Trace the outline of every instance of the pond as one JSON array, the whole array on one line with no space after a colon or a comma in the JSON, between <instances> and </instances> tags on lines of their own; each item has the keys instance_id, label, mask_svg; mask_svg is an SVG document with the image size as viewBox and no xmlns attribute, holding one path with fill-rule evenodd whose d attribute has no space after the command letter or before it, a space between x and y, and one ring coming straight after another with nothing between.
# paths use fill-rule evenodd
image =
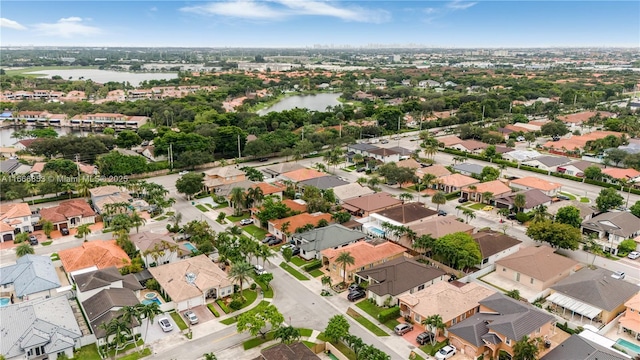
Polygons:
<instances>
[{"instance_id":1,"label":"pond","mask_svg":"<svg viewBox=\"0 0 640 360\"><path fill-rule=\"evenodd\" d=\"M50 78L57 75L66 80L79 80L81 77L84 81L90 79L93 81L98 83L117 82L128 82L133 86L137 87L142 81L157 80L167 80L179 77L177 73L137 73L105 70L93 69L49 69L47 70L42 70L26 73L27 74L32 74L45 75L45 77Z\"/></svg>"},{"instance_id":2,"label":"pond","mask_svg":"<svg viewBox=\"0 0 640 360\"><path fill-rule=\"evenodd\" d=\"M5 147L11 146L19 140L11 137L14 132L20 130L33 130L35 127L31 127L19 126L15 127L4 127L0 128L0 146ZM73 129L65 127L52 127L58 134L58 136L62 136L70 134L73 134L77 136L85 136L92 132L85 130ZM95 133L102 134L101 130Z\"/></svg>"},{"instance_id":3,"label":"pond","mask_svg":"<svg viewBox=\"0 0 640 360\"><path fill-rule=\"evenodd\" d=\"M320 93L322 94L308 95L297 95L288 97L269 107L258 111L258 115L264 115L270 112L279 112L296 108L306 108L312 111L326 111L327 106L334 106L342 104L337 100L341 95L341 93Z\"/></svg>"}]
</instances>

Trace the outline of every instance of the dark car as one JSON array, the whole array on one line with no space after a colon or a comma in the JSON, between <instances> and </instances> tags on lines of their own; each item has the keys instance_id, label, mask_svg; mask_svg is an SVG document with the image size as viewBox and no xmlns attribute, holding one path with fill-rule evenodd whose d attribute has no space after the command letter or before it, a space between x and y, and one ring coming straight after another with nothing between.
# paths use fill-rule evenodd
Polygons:
<instances>
[{"instance_id":1,"label":"dark car","mask_svg":"<svg viewBox=\"0 0 640 360\"><path fill-rule=\"evenodd\" d=\"M571 199L567 196L563 195L557 195L557 198L560 200L569 200Z\"/></svg>"},{"instance_id":2,"label":"dark car","mask_svg":"<svg viewBox=\"0 0 640 360\"><path fill-rule=\"evenodd\" d=\"M356 283L353 283L348 287L348 291L351 292L357 291L361 291L363 290L360 286L360 285Z\"/></svg>"},{"instance_id":3,"label":"dark car","mask_svg":"<svg viewBox=\"0 0 640 360\"><path fill-rule=\"evenodd\" d=\"M293 248L292 252L292 256L296 256L300 254L300 248L296 247L294 248Z\"/></svg>"},{"instance_id":4,"label":"dark car","mask_svg":"<svg viewBox=\"0 0 640 360\"><path fill-rule=\"evenodd\" d=\"M506 217L510 220L515 220L517 217L517 215L515 214L510 214Z\"/></svg>"},{"instance_id":5,"label":"dark car","mask_svg":"<svg viewBox=\"0 0 640 360\"><path fill-rule=\"evenodd\" d=\"M62 228L61 230L61 234L65 236L68 235L70 234L68 233L70 233L68 228Z\"/></svg>"},{"instance_id":6,"label":"dark car","mask_svg":"<svg viewBox=\"0 0 640 360\"><path fill-rule=\"evenodd\" d=\"M365 172L366 169L363 167L359 168L355 171L360 172Z\"/></svg>"},{"instance_id":7,"label":"dark car","mask_svg":"<svg viewBox=\"0 0 640 360\"><path fill-rule=\"evenodd\" d=\"M270 234L266 234L265 238L262 241L262 243L266 244L270 241L277 238L274 235Z\"/></svg>"},{"instance_id":8,"label":"dark car","mask_svg":"<svg viewBox=\"0 0 640 360\"><path fill-rule=\"evenodd\" d=\"M261 158L260 157L259 162L266 162L270 159L268 158L264 157L266 158Z\"/></svg>"},{"instance_id":9,"label":"dark car","mask_svg":"<svg viewBox=\"0 0 640 360\"><path fill-rule=\"evenodd\" d=\"M30 235L29 240L30 245L38 245L39 243L37 237L34 235Z\"/></svg>"},{"instance_id":10,"label":"dark car","mask_svg":"<svg viewBox=\"0 0 640 360\"><path fill-rule=\"evenodd\" d=\"M362 290L357 290L359 291L354 291L349 293L347 297L348 300L352 302L354 302L358 300L366 297L366 292Z\"/></svg>"},{"instance_id":11,"label":"dark car","mask_svg":"<svg viewBox=\"0 0 640 360\"><path fill-rule=\"evenodd\" d=\"M282 240L274 237L275 238L271 238L267 243L267 245L271 246L276 245L282 242Z\"/></svg>"},{"instance_id":12,"label":"dark car","mask_svg":"<svg viewBox=\"0 0 640 360\"><path fill-rule=\"evenodd\" d=\"M416 342L421 345L425 345L427 343L432 341L434 337L434 334L429 332L421 332L416 338Z\"/></svg>"},{"instance_id":13,"label":"dark car","mask_svg":"<svg viewBox=\"0 0 640 360\"><path fill-rule=\"evenodd\" d=\"M438 216L446 216L448 213L446 211L442 210L438 210Z\"/></svg>"},{"instance_id":14,"label":"dark car","mask_svg":"<svg viewBox=\"0 0 640 360\"><path fill-rule=\"evenodd\" d=\"M457 275L453 274L450 274L450 278L449 278L448 282L452 282L457 280L458 279Z\"/></svg>"},{"instance_id":15,"label":"dark car","mask_svg":"<svg viewBox=\"0 0 640 360\"><path fill-rule=\"evenodd\" d=\"M459 198L458 201L460 203L465 203L469 201L467 198Z\"/></svg>"}]
</instances>

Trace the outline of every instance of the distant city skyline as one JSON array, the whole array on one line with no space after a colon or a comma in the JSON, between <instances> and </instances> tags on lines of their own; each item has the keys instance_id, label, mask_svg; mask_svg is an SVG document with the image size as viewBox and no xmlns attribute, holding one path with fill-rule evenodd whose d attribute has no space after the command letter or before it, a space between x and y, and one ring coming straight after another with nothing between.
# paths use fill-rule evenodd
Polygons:
<instances>
[{"instance_id":1,"label":"distant city skyline","mask_svg":"<svg viewBox=\"0 0 640 360\"><path fill-rule=\"evenodd\" d=\"M373 43L385 48L394 44L418 47L467 48L616 47L640 47L640 1L520 1L516 0L488 1L483 0L417 1L233 0L207 1L27 1L3 1L0 22L0 46L187 47L312 48L316 46L340 48L371 48Z\"/></svg>"}]
</instances>

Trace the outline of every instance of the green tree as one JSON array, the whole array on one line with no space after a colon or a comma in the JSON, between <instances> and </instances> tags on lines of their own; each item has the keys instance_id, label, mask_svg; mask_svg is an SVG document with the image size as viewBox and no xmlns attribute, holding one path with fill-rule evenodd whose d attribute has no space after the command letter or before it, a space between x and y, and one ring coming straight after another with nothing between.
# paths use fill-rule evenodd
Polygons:
<instances>
[{"instance_id":1,"label":"green tree","mask_svg":"<svg viewBox=\"0 0 640 360\"><path fill-rule=\"evenodd\" d=\"M600 167L594 165L587 167L584 171L584 176L588 179L596 180L600 180L601 179L603 175Z\"/></svg>"},{"instance_id":2,"label":"green tree","mask_svg":"<svg viewBox=\"0 0 640 360\"><path fill-rule=\"evenodd\" d=\"M152 302L148 304L142 304L137 305L138 309L138 313L141 319L147 319L147 326L145 330L144 340L146 344L147 334L148 330L154 322L155 317L163 313L159 306L156 302Z\"/></svg>"},{"instance_id":3,"label":"green tree","mask_svg":"<svg viewBox=\"0 0 640 360\"><path fill-rule=\"evenodd\" d=\"M234 264L233 265L229 274L231 278L235 281L239 283L241 296L243 299L243 284L249 280L254 270L252 265L247 262L239 262Z\"/></svg>"},{"instance_id":4,"label":"green tree","mask_svg":"<svg viewBox=\"0 0 640 360\"><path fill-rule=\"evenodd\" d=\"M217 360L217 358L215 354L211 353L205 353L204 355L203 353L204 360Z\"/></svg>"},{"instance_id":5,"label":"green tree","mask_svg":"<svg viewBox=\"0 0 640 360\"><path fill-rule=\"evenodd\" d=\"M349 253L351 252L341 252L335 261L336 264L342 266L343 278L343 283L346 283L346 269L347 265L354 265L355 263L355 258Z\"/></svg>"},{"instance_id":6,"label":"green tree","mask_svg":"<svg viewBox=\"0 0 640 360\"><path fill-rule=\"evenodd\" d=\"M437 239L433 247L433 252L444 260L444 262L457 269L461 270L481 263L482 257L477 243L470 234L462 232L457 232L449 234Z\"/></svg>"},{"instance_id":7,"label":"green tree","mask_svg":"<svg viewBox=\"0 0 640 360\"><path fill-rule=\"evenodd\" d=\"M567 224L579 229L581 227L582 219L580 215L580 210L573 206L566 206L559 209L558 210L555 216L555 221L563 224Z\"/></svg>"},{"instance_id":8,"label":"green tree","mask_svg":"<svg viewBox=\"0 0 640 360\"><path fill-rule=\"evenodd\" d=\"M235 187L231 189L230 198L233 205L234 211L234 215L239 217L242 213L243 207L245 200L245 193L243 188L239 187Z\"/></svg>"},{"instance_id":9,"label":"green tree","mask_svg":"<svg viewBox=\"0 0 640 360\"><path fill-rule=\"evenodd\" d=\"M23 242L17 246L15 251L18 258L29 254L34 254L34 250L32 246L27 242Z\"/></svg>"},{"instance_id":10,"label":"green tree","mask_svg":"<svg viewBox=\"0 0 640 360\"><path fill-rule=\"evenodd\" d=\"M427 249L431 249L435 243L436 239L435 239L429 234L424 234L426 235L422 235L414 240L412 247L417 250L421 250L421 254L424 256L426 252Z\"/></svg>"},{"instance_id":11,"label":"green tree","mask_svg":"<svg viewBox=\"0 0 640 360\"><path fill-rule=\"evenodd\" d=\"M332 215L332 220L340 224L342 224L350 220L351 218L351 214L345 211L341 211L337 212L334 212Z\"/></svg>"},{"instance_id":12,"label":"green tree","mask_svg":"<svg viewBox=\"0 0 640 360\"><path fill-rule=\"evenodd\" d=\"M287 247L282 251L282 255L286 262L290 262L293 255L293 251L291 248Z\"/></svg>"},{"instance_id":13,"label":"green tree","mask_svg":"<svg viewBox=\"0 0 640 360\"><path fill-rule=\"evenodd\" d=\"M99 156L96 163L101 175L108 176L126 175L142 173L146 172L150 168L145 157L138 155L124 155L117 151L113 151L103 155Z\"/></svg>"},{"instance_id":14,"label":"green tree","mask_svg":"<svg viewBox=\"0 0 640 360\"><path fill-rule=\"evenodd\" d=\"M633 215L637 216L635 217L640 217L640 201L638 201L633 205L629 208L629 209Z\"/></svg>"},{"instance_id":15,"label":"green tree","mask_svg":"<svg viewBox=\"0 0 640 360\"><path fill-rule=\"evenodd\" d=\"M115 351L114 358L116 358L119 349L128 341L127 339L131 334L131 330L128 324L120 317L116 317L107 322L100 324L100 327L105 330L107 342L109 345L110 341L109 340L112 335L113 337L113 342L115 346Z\"/></svg>"},{"instance_id":16,"label":"green tree","mask_svg":"<svg viewBox=\"0 0 640 360\"><path fill-rule=\"evenodd\" d=\"M541 204L533 209L533 221L536 222L540 221L544 221L549 218L549 214L546 206Z\"/></svg>"},{"instance_id":17,"label":"green tree","mask_svg":"<svg viewBox=\"0 0 640 360\"><path fill-rule=\"evenodd\" d=\"M115 142L118 147L128 149L134 146L138 145L142 143L142 139L136 132L129 130L123 130L117 134Z\"/></svg>"},{"instance_id":18,"label":"green tree","mask_svg":"<svg viewBox=\"0 0 640 360\"><path fill-rule=\"evenodd\" d=\"M523 211L525 206L526 206L526 198L525 194L521 193L519 193L515 195L513 202L517 212L521 212Z\"/></svg>"},{"instance_id":19,"label":"green tree","mask_svg":"<svg viewBox=\"0 0 640 360\"><path fill-rule=\"evenodd\" d=\"M445 204L446 204L447 199L446 198L446 194L442 191L437 191L432 197L431 199L432 203L436 204L437 205L437 209L439 212L439 206Z\"/></svg>"},{"instance_id":20,"label":"green tree","mask_svg":"<svg viewBox=\"0 0 640 360\"><path fill-rule=\"evenodd\" d=\"M27 242L29 239L29 234L25 232L21 232L17 234L16 233L14 240L14 244L19 244L25 242Z\"/></svg>"},{"instance_id":21,"label":"green tree","mask_svg":"<svg viewBox=\"0 0 640 360\"><path fill-rule=\"evenodd\" d=\"M271 273L264 273L258 276L257 275L257 280L265 284L267 290L270 289L270 283L273 279L273 274Z\"/></svg>"},{"instance_id":22,"label":"green tree","mask_svg":"<svg viewBox=\"0 0 640 360\"><path fill-rule=\"evenodd\" d=\"M440 330L444 330L445 326L442 318L439 314L436 314L429 316L422 321L422 325L426 327L428 326L434 335L431 340L432 347L435 343L435 342Z\"/></svg>"},{"instance_id":23,"label":"green tree","mask_svg":"<svg viewBox=\"0 0 640 360\"><path fill-rule=\"evenodd\" d=\"M500 170L494 167L490 166L485 166L482 171L479 177L482 182L486 182L495 180L499 178L500 174Z\"/></svg>"},{"instance_id":24,"label":"green tree","mask_svg":"<svg viewBox=\"0 0 640 360\"><path fill-rule=\"evenodd\" d=\"M144 217L143 217L135 210L133 210L129 216L131 221L132 226L136 228L136 233L139 233L139 227L145 225L147 221Z\"/></svg>"},{"instance_id":25,"label":"green tree","mask_svg":"<svg viewBox=\"0 0 640 360\"><path fill-rule=\"evenodd\" d=\"M299 340L301 336L300 331L292 326L282 326L275 330L274 337L275 339L279 339L281 343L287 344L291 344Z\"/></svg>"},{"instance_id":26,"label":"green tree","mask_svg":"<svg viewBox=\"0 0 640 360\"><path fill-rule=\"evenodd\" d=\"M621 242L618 246L618 248L619 252L624 253L628 253L636 250L636 244L635 240L631 239L626 239Z\"/></svg>"},{"instance_id":27,"label":"green tree","mask_svg":"<svg viewBox=\"0 0 640 360\"><path fill-rule=\"evenodd\" d=\"M274 305L269 305L263 308L259 307L244 313L238 316L237 327L237 331L240 332L248 331L253 336L260 334L262 338L265 338L266 333L263 329L268 325L273 329L277 329L284 322L284 318Z\"/></svg>"},{"instance_id":28,"label":"green tree","mask_svg":"<svg viewBox=\"0 0 640 360\"><path fill-rule=\"evenodd\" d=\"M582 238L581 235L580 230L570 225L556 222L554 223L548 220L543 221L533 222L527 229L526 235L530 237L536 241L549 243L552 247L575 250L577 249Z\"/></svg>"},{"instance_id":29,"label":"green tree","mask_svg":"<svg viewBox=\"0 0 640 360\"><path fill-rule=\"evenodd\" d=\"M346 318L342 315L335 315L329 319L328 324L324 331L325 336L330 342L335 344L344 337L349 334L349 330L350 326Z\"/></svg>"},{"instance_id":30,"label":"green tree","mask_svg":"<svg viewBox=\"0 0 640 360\"><path fill-rule=\"evenodd\" d=\"M514 345L513 352L514 350L513 360L534 360L538 359L538 355L540 351L538 339L529 339L526 335Z\"/></svg>"},{"instance_id":31,"label":"green tree","mask_svg":"<svg viewBox=\"0 0 640 360\"><path fill-rule=\"evenodd\" d=\"M513 289L511 290L506 292L505 295L516 300L520 300L521 298L520 293L518 289Z\"/></svg>"},{"instance_id":32,"label":"green tree","mask_svg":"<svg viewBox=\"0 0 640 360\"><path fill-rule=\"evenodd\" d=\"M77 234L77 236L82 237L86 243L86 237L87 235L91 234L91 230L89 224L82 224L76 228Z\"/></svg>"},{"instance_id":33,"label":"green tree","mask_svg":"<svg viewBox=\"0 0 640 360\"><path fill-rule=\"evenodd\" d=\"M48 172L52 171L60 175L74 177L78 175L78 165L74 162L70 160L66 159L54 159L47 162L43 168L43 172Z\"/></svg>"},{"instance_id":34,"label":"green tree","mask_svg":"<svg viewBox=\"0 0 640 360\"><path fill-rule=\"evenodd\" d=\"M44 232L47 238L50 239L51 237L51 233L54 229L54 224L50 221L45 221L43 222L42 223L42 229Z\"/></svg>"},{"instance_id":35,"label":"green tree","mask_svg":"<svg viewBox=\"0 0 640 360\"><path fill-rule=\"evenodd\" d=\"M200 173L188 173L179 178L176 182L176 188L178 192L187 195L187 198L190 200L193 195L199 192L203 189L204 174Z\"/></svg>"},{"instance_id":36,"label":"green tree","mask_svg":"<svg viewBox=\"0 0 640 360\"><path fill-rule=\"evenodd\" d=\"M596 205L598 210L602 212L621 206L624 202L623 196L619 194L617 190L613 188L603 188L596 199Z\"/></svg>"}]
</instances>

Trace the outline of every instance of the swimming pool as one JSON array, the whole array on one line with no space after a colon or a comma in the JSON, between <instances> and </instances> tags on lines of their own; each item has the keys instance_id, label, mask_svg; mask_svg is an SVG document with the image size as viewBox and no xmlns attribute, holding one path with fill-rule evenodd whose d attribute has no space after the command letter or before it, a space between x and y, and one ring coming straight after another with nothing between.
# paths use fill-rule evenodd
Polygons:
<instances>
[{"instance_id":1,"label":"swimming pool","mask_svg":"<svg viewBox=\"0 0 640 360\"><path fill-rule=\"evenodd\" d=\"M161 302L157 297L152 300L146 299L142 301L143 306L144 305L147 305L152 303L154 302L158 304L159 305L161 305Z\"/></svg>"},{"instance_id":2,"label":"swimming pool","mask_svg":"<svg viewBox=\"0 0 640 360\"><path fill-rule=\"evenodd\" d=\"M2 297L1 299L0 297L0 307L9 305L10 303L10 298L6 297Z\"/></svg>"},{"instance_id":3,"label":"swimming pool","mask_svg":"<svg viewBox=\"0 0 640 360\"><path fill-rule=\"evenodd\" d=\"M372 227L368 230L374 233L379 236L384 237L385 233L386 232L382 230L374 227Z\"/></svg>"},{"instance_id":4,"label":"swimming pool","mask_svg":"<svg viewBox=\"0 0 640 360\"><path fill-rule=\"evenodd\" d=\"M636 354L640 354L640 346L624 339L620 338L616 341L616 344L624 348L628 349L632 352Z\"/></svg>"},{"instance_id":5,"label":"swimming pool","mask_svg":"<svg viewBox=\"0 0 640 360\"><path fill-rule=\"evenodd\" d=\"M196 247L194 247L191 243L187 242L183 244L185 245L184 246L189 250L192 252L193 252L197 251Z\"/></svg>"}]
</instances>

